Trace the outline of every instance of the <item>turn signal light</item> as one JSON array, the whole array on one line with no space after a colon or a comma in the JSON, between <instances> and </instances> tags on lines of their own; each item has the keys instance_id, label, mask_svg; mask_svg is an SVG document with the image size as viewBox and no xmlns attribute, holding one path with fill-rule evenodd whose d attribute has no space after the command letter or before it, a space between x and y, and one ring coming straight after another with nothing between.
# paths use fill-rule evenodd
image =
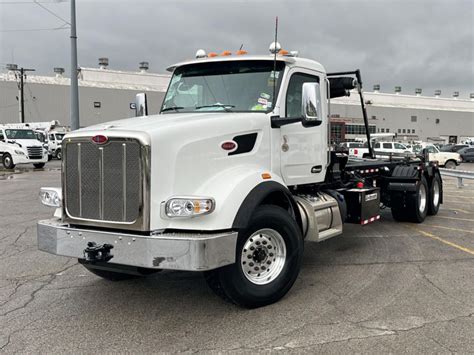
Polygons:
<instances>
[{"instance_id":1,"label":"turn signal light","mask_svg":"<svg viewBox=\"0 0 474 355\"><path fill-rule=\"evenodd\" d=\"M271 174L269 173L262 173L262 175L261 175L263 179L271 179Z\"/></svg>"}]
</instances>

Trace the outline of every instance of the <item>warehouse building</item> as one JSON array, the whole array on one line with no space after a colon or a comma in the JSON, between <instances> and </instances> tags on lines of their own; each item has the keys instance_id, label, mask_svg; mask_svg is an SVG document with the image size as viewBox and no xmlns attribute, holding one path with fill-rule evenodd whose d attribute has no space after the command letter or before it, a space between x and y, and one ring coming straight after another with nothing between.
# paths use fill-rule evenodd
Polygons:
<instances>
[{"instance_id":1,"label":"warehouse building","mask_svg":"<svg viewBox=\"0 0 474 355\"><path fill-rule=\"evenodd\" d=\"M374 85L374 92L364 92L364 98L367 108L370 133L396 133L398 141L407 141L460 142L469 137L474 137L474 94L461 98L457 92L450 98L441 97L441 91L436 91L434 96L421 96L421 89L417 89L414 95L401 94L401 87L396 87L394 93L381 93L379 85ZM87 126L98 123L134 116L134 97L139 92L147 93L150 114L158 113L170 79L170 74L157 74L149 72L147 62L141 62L136 73L109 69L107 58L99 58L99 68L80 68L79 73L80 117L81 126ZM69 90L70 80L64 76L63 68L55 68L52 76L29 75L26 79L24 89L25 122L57 120L63 124L69 124ZM365 135L365 129L358 95L354 91L351 96L331 100L332 141L337 142L356 139ZM17 71L8 70L0 76L0 123L19 122L19 96Z\"/></svg>"}]
</instances>

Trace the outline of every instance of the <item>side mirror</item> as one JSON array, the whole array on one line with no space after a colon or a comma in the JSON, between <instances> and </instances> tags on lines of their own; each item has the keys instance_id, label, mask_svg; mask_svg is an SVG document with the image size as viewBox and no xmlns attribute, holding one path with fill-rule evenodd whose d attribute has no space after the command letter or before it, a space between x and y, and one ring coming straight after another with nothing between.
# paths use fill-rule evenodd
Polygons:
<instances>
[{"instance_id":1,"label":"side mirror","mask_svg":"<svg viewBox=\"0 0 474 355\"><path fill-rule=\"evenodd\" d=\"M320 87L319 83L314 83L303 83L302 92L302 110L303 122L302 122L304 126L316 126L322 123L321 103L321 98Z\"/></svg>"},{"instance_id":2,"label":"side mirror","mask_svg":"<svg viewBox=\"0 0 474 355\"><path fill-rule=\"evenodd\" d=\"M138 117L143 116L147 116L148 114L147 101L146 94L144 93L140 93L136 95L135 100L135 116Z\"/></svg>"}]
</instances>

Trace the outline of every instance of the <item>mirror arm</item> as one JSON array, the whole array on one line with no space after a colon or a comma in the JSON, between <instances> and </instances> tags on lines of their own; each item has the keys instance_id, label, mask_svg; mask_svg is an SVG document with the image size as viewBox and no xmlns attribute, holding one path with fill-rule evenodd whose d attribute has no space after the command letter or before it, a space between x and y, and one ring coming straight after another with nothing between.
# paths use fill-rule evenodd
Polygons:
<instances>
[{"instance_id":1,"label":"mirror arm","mask_svg":"<svg viewBox=\"0 0 474 355\"><path fill-rule=\"evenodd\" d=\"M296 118L282 118L279 116L271 116L271 127L274 128L279 128L285 125L304 121L302 117Z\"/></svg>"}]
</instances>

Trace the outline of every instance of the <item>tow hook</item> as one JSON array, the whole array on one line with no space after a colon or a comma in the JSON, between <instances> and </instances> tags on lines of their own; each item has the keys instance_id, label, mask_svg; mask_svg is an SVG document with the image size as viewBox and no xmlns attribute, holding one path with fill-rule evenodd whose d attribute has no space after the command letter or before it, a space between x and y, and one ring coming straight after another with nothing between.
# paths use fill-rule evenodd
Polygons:
<instances>
[{"instance_id":1,"label":"tow hook","mask_svg":"<svg viewBox=\"0 0 474 355\"><path fill-rule=\"evenodd\" d=\"M84 251L84 256L85 260L92 262L101 261L106 262L113 258L113 254L109 251L115 247L111 244L107 244L99 245L94 242L88 242L87 247Z\"/></svg>"}]
</instances>

